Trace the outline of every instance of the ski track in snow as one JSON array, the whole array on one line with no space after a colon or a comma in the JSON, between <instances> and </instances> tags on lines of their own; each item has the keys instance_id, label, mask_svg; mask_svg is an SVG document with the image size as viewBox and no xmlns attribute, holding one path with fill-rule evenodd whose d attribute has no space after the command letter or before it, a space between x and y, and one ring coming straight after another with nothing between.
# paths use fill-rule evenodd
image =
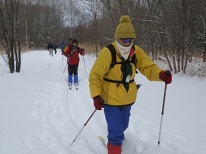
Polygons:
<instances>
[{"instance_id":1,"label":"ski track in snow","mask_svg":"<svg viewBox=\"0 0 206 154\"><path fill-rule=\"evenodd\" d=\"M103 111L97 111L86 126L73 144L71 145L72 141L79 132L91 114L94 110L92 99L90 97L88 82L88 75L92 65L94 58L84 56L87 62L86 64L91 67L87 68L87 72L85 72L84 64L81 59L79 67L79 78L80 82L78 91L73 86L71 91L65 81L67 78L67 69L65 72L61 80L61 76L64 68L61 56L55 56L50 59L44 69L48 71L47 73L51 73L47 83L45 83L44 92L37 94L39 97L35 102L39 109L32 114L32 117L36 119L39 123L39 128L37 133L36 131L37 138L41 141L55 154L78 154L82 153L87 154L106 154L107 150L103 147L98 139L99 135L106 137L107 134L106 129L106 123L104 118ZM122 154L195 154L204 154L202 152L190 147L187 143L184 138L163 130L161 137L161 145L157 147L158 130L153 129L149 123L140 120L136 121L132 117L129 128L125 133L125 139L123 143L123 150ZM33 144L32 138L24 138L24 142L28 149L32 149L34 142ZM53 69L53 65L57 65ZM53 73L49 72L53 70Z\"/></svg>"},{"instance_id":2,"label":"ski track in snow","mask_svg":"<svg viewBox=\"0 0 206 154\"><path fill-rule=\"evenodd\" d=\"M39 110L32 115L38 120L40 124L40 128L37 134L38 138L55 153L61 154L72 153L70 154L81 153L85 151L94 154L98 153L98 151L95 151L92 146L90 146L88 142L82 134L84 133L82 132L71 147L71 144L74 138L78 133L83 126L84 123L80 120L80 123L77 122L78 115L82 120L82 117L86 117L84 109L86 109L81 107L86 103L90 106L89 102L85 102L81 102L81 97L77 98L78 93L82 93L82 95L90 95L84 92L84 87L79 86L79 90L75 90L74 85L70 91L65 79L61 79L60 73L51 77L51 82L49 82L45 85L46 89L44 93L40 95L39 100L36 100L36 104L39 106ZM67 69L63 77L63 78L67 78L66 73L67 75ZM87 83L87 78L83 77L83 81ZM80 85L81 83L81 73L79 74ZM48 71L51 65L48 63ZM82 71L80 67L78 72ZM73 130L72 132L69 130ZM84 145L86 146L79 146Z\"/></svg>"}]
</instances>

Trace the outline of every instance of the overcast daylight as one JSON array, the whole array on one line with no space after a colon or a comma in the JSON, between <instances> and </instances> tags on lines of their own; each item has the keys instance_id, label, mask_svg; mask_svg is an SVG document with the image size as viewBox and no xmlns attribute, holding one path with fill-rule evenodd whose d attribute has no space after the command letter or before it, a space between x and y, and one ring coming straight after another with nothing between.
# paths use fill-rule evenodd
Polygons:
<instances>
[{"instance_id":1,"label":"overcast daylight","mask_svg":"<svg viewBox=\"0 0 206 154\"><path fill-rule=\"evenodd\" d=\"M0 145L0 154L138 154L205 154L206 132L206 106L205 102L206 72L206 0L181 0L171 1L149 0L123 0L119 1L97 0L20 0L10 1L0 0Z\"/></svg>"}]
</instances>

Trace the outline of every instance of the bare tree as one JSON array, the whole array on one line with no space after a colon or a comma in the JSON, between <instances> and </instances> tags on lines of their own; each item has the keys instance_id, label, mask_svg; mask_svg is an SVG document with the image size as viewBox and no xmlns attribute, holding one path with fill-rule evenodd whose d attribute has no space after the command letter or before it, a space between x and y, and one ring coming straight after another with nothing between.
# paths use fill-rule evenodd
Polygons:
<instances>
[{"instance_id":1,"label":"bare tree","mask_svg":"<svg viewBox=\"0 0 206 154\"><path fill-rule=\"evenodd\" d=\"M206 57L206 8L205 10L206 6L206 1L202 0L199 0L198 3L199 5L196 7L198 11L198 20L199 18L198 22L200 26L198 26L197 36L200 40L201 43L199 44L203 44L203 55L202 53L203 62L205 62L206 60L205 61Z\"/></svg>"},{"instance_id":2,"label":"bare tree","mask_svg":"<svg viewBox=\"0 0 206 154\"><path fill-rule=\"evenodd\" d=\"M45 48L48 42L57 43L62 41L64 37L64 33L65 29L64 30L63 12L61 6L56 1L56 3L52 1L47 2L45 1L41 1L41 2L31 5L28 16L27 20L28 26L28 35L30 44L34 46L35 47L43 47Z\"/></svg>"},{"instance_id":3,"label":"bare tree","mask_svg":"<svg viewBox=\"0 0 206 154\"><path fill-rule=\"evenodd\" d=\"M91 43L95 46L97 55L98 48L108 45L113 40L115 29L118 24L120 16L125 15L129 15L135 28L137 36L136 43L145 49L146 53L152 56L153 59L157 59L160 53L163 53L165 60L168 65L169 69L174 71L174 73L182 71L184 73L186 73L188 63L193 59L192 55L203 51L203 60L205 63L206 45L206 14L205 10L206 4L205 0L134 0L118 0L114 1L108 0L86 0L82 1L76 0L57 0L30 0L32 3L27 17L26 15L29 0L16 0L0 0L0 21L1 25L0 34L0 44L4 46L9 56L4 56L4 59L10 59L11 61L8 60L8 66L11 67L11 72L13 72L12 67L19 66L20 62L17 51L23 46L25 42L31 44L35 47L45 47L48 41L57 42L66 40L70 37L74 37L86 43ZM12 58L16 63L17 64L12 64ZM18 45L17 41L22 42Z\"/></svg>"},{"instance_id":4,"label":"bare tree","mask_svg":"<svg viewBox=\"0 0 206 154\"><path fill-rule=\"evenodd\" d=\"M203 62L205 62L206 54L206 20L204 20L204 43L203 56Z\"/></svg>"},{"instance_id":5,"label":"bare tree","mask_svg":"<svg viewBox=\"0 0 206 154\"><path fill-rule=\"evenodd\" d=\"M5 61L9 67L10 71L10 73L13 73L16 69L16 72L20 72L21 64L21 50L25 41L23 36L25 36L24 30L23 28L25 19L27 15L28 9L29 4L30 6L30 0L26 1L14 0L1 0L0 3L0 21L2 29L3 36L3 40L2 45L4 48L6 53L6 57Z\"/></svg>"}]
</instances>

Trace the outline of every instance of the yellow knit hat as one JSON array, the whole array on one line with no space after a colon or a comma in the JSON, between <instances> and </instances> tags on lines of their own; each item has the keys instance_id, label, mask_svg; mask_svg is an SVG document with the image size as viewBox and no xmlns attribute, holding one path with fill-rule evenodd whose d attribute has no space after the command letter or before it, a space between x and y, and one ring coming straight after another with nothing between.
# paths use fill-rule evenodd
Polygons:
<instances>
[{"instance_id":1,"label":"yellow knit hat","mask_svg":"<svg viewBox=\"0 0 206 154\"><path fill-rule=\"evenodd\" d=\"M120 38L136 38L135 31L133 25L132 25L130 17L127 15L123 15L120 19L119 24L116 29L114 36L115 39Z\"/></svg>"}]
</instances>

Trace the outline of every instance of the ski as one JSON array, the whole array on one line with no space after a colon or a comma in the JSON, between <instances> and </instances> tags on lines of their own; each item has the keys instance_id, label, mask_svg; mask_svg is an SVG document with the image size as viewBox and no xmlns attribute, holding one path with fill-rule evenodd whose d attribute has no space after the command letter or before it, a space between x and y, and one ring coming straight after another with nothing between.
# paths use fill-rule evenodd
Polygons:
<instances>
[{"instance_id":1,"label":"ski","mask_svg":"<svg viewBox=\"0 0 206 154\"><path fill-rule=\"evenodd\" d=\"M76 90L78 90L78 87L79 83L69 83L66 79L66 81L68 85L70 90L72 90L72 85L74 84Z\"/></svg>"},{"instance_id":2,"label":"ski","mask_svg":"<svg viewBox=\"0 0 206 154\"><path fill-rule=\"evenodd\" d=\"M74 83L76 90L78 90L78 83Z\"/></svg>"},{"instance_id":3,"label":"ski","mask_svg":"<svg viewBox=\"0 0 206 154\"><path fill-rule=\"evenodd\" d=\"M72 87L72 83L68 83L69 88L71 91Z\"/></svg>"},{"instance_id":4,"label":"ski","mask_svg":"<svg viewBox=\"0 0 206 154\"><path fill-rule=\"evenodd\" d=\"M70 90L72 90L72 84L70 82L68 85ZM75 89L78 90L78 85L75 84Z\"/></svg>"},{"instance_id":5,"label":"ski","mask_svg":"<svg viewBox=\"0 0 206 154\"><path fill-rule=\"evenodd\" d=\"M98 136L98 138L101 142L104 147L107 148L106 141L102 136Z\"/></svg>"}]
</instances>

